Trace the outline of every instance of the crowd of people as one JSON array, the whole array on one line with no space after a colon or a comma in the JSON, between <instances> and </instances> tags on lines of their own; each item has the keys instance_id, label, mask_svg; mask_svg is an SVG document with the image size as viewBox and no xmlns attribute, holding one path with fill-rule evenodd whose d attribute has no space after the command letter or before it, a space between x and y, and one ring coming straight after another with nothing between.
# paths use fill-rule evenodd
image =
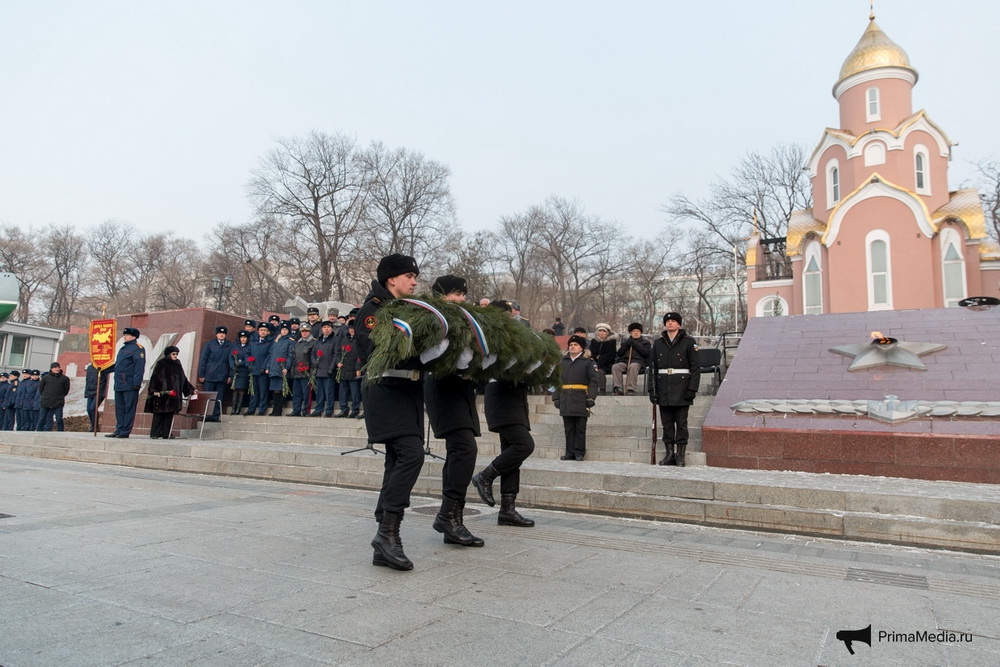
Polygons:
<instances>
[{"instance_id":1,"label":"crowd of people","mask_svg":"<svg viewBox=\"0 0 1000 667\"><path fill-rule=\"evenodd\" d=\"M534 450L527 400L532 387L523 377L499 375L484 382L468 377L467 366L457 365L444 372L427 370L424 356L413 348L361 386L366 363L384 353L373 333L386 304L415 294L420 270L414 257L397 254L382 258L364 304L347 315L320 321L319 309L309 308L305 322L273 316L266 322L247 321L232 341L226 326L216 327L214 338L203 345L194 378L219 399L207 420L219 421L225 394L232 392L231 415L282 415L290 396L292 417L331 417L364 419L369 443L385 446L385 473L373 514L378 526L372 542L373 565L408 571L414 566L403 550L399 527L425 459L425 412L435 436L445 440L441 506L432 525L446 543L470 548L486 545L464 525L464 509L470 485L486 505L495 506L494 484L499 477L500 498L499 525L528 528L536 522L517 511L521 466ZM698 389L697 344L681 327L681 314L666 312L661 335L653 340L644 337L642 323L631 323L620 341L607 323L598 323L593 338L581 326L573 330L561 361L561 384L551 397L564 422L566 461L585 461L587 421L611 374L613 395L635 395L639 374L647 373L647 391L661 419L666 453L659 465L683 465L688 435L686 415ZM40 380L37 371L25 371L27 378L0 376L0 428L28 425L43 431L55 423L61 430L62 406L70 384L57 364ZM153 367L144 410L152 415L151 438L169 438L173 417L196 391L178 358L180 349L170 345ZM116 429L105 437L126 439L131 433L145 369L145 354L135 328L127 328L113 367ZM480 426L475 394L483 393L487 428L500 436L500 453L476 473ZM467 299L466 280L447 274L432 282L432 295L460 305ZM107 392L107 378L88 366L86 393L90 420ZM515 300L482 300L479 306L496 308L530 329ZM566 329L560 317L545 332L558 337Z\"/></svg>"},{"instance_id":2,"label":"crowd of people","mask_svg":"<svg viewBox=\"0 0 1000 667\"><path fill-rule=\"evenodd\" d=\"M64 430L63 409L65 405L65 399L70 390L70 381L58 362L53 362L48 372L43 374L39 369L27 369L0 373L0 430L39 431Z\"/></svg>"}]
</instances>

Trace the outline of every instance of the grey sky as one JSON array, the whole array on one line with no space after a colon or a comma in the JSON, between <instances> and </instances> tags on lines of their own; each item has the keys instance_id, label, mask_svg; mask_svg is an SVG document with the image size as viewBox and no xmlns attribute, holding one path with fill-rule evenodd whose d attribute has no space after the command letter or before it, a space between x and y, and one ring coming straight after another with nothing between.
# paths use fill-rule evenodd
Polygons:
<instances>
[{"instance_id":1,"label":"grey sky","mask_svg":"<svg viewBox=\"0 0 1000 667\"><path fill-rule=\"evenodd\" d=\"M0 223L38 227L54 222L84 228L112 218L197 239L218 222L244 223L252 216L244 191L250 172L277 137L301 136L313 129L406 147L448 165L460 223L466 231L493 227L500 216L522 210L554 194L580 201L589 213L620 224L626 233L651 237L664 223L659 207L678 191L698 198L747 151L766 151L780 142L816 145L824 128L839 123L832 91L840 66L867 26L868 0L656 1L504 1L171 0L161 2L8 0L0 5ZM877 22L908 54L919 75L913 108L924 108L956 143L949 184L955 189L973 175L969 162L998 156L995 26L1000 25L1000 4L968 0L878 0Z\"/></svg>"}]
</instances>

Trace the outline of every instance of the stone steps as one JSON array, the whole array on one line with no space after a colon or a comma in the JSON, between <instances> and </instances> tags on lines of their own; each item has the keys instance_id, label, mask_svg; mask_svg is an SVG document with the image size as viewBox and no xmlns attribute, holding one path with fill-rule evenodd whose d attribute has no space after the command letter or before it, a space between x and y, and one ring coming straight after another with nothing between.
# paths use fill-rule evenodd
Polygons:
<instances>
[{"instance_id":1,"label":"stone steps","mask_svg":"<svg viewBox=\"0 0 1000 667\"><path fill-rule=\"evenodd\" d=\"M254 416L250 417L223 415L221 424L207 424L205 438L223 438L230 441L342 446L350 448L364 447L367 441L364 420L331 418ZM650 454L652 407L646 397L609 397L599 397L598 408L588 421L588 460L648 463ZM530 396L529 411L536 448L534 456L538 458L558 459L564 452L565 439L562 419L548 398L541 396ZM689 414L689 430L688 465L704 465L704 456L700 453L701 425L711 404L711 397L704 396L697 399ZM494 456L500 452L498 435L485 431L479 440L481 456ZM444 453L444 441L430 437L430 449L437 453ZM485 430L486 421L479 399L480 421ZM663 455L663 445L658 444L659 457Z\"/></svg>"},{"instance_id":2,"label":"stone steps","mask_svg":"<svg viewBox=\"0 0 1000 667\"><path fill-rule=\"evenodd\" d=\"M1000 547L1000 490L997 486L897 479L698 467L678 468L615 462L565 462L532 456L522 470L522 490L518 503L524 508L536 507L727 527L775 531L993 553ZM378 490L382 479L383 457L369 452L342 455L358 439L336 435L331 443L320 445L185 440L155 441L146 438L112 439L72 433L6 432L0 435L0 454L68 460L215 475L224 475ZM428 457L413 493L433 498L439 497L441 462ZM479 465L485 465L490 459L481 455Z\"/></svg>"}]
</instances>

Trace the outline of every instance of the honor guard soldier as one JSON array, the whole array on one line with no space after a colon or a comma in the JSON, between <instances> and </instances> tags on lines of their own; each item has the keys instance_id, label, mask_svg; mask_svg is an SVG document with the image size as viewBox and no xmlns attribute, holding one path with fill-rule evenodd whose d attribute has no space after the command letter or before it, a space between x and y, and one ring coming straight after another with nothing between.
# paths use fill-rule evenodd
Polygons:
<instances>
[{"instance_id":1,"label":"honor guard soldier","mask_svg":"<svg viewBox=\"0 0 1000 667\"><path fill-rule=\"evenodd\" d=\"M123 330L123 345L116 356L114 381L116 426L114 431L104 437L119 438L128 438L133 427L139 392L143 382L146 362L144 349L137 341L140 334L137 328L128 327Z\"/></svg>"},{"instance_id":2,"label":"honor guard soldier","mask_svg":"<svg viewBox=\"0 0 1000 667\"><path fill-rule=\"evenodd\" d=\"M523 527L533 527L535 522L522 516L516 509L516 498L519 492L520 467L533 451L535 446L530 430L528 402L528 386L523 383L499 379L487 383L484 392L484 410L489 430L500 435L501 453L471 480L481 499L491 507L496 505L492 489L493 481L500 476L501 509L497 516L499 525ZM489 306L500 308L513 316L511 301L493 301Z\"/></svg>"},{"instance_id":3,"label":"honor guard soldier","mask_svg":"<svg viewBox=\"0 0 1000 667\"><path fill-rule=\"evenodd\" d=\"M371 544L374 550L373 564L400 570L413 570L413 564L404 553L400 537L400 526L404 511L409 506L411 491L418 478L424 461L423 386L422 364L417 356L408 358L369 383L364 394L365 420L369 443L383 443L386 449L384 477L375 510L379 528ZM419 268L414 258L399 253L381 258L377 268L377 275L356 319L360 363L362 367L377 352L369 335L378 321L380 307L384 302L412 294L416 287Z\"/></svg>"},{"instance_id":4,"label":"honor guard soldier","mask_svg":"<svg viewBox=\"0 0 1000 667\"><path fill-rule=\"evenodd\" d=\"M464 509L468 487L475 469L477 453L477 438L482 434L475 397L476 383L459 373L439 377L430 373L425 380L425 401L429 420L435 436L445 440L446 456L442 471L442 504L433 524L435 531L444 533L444 543L475 547L484 547L484 540L472 534L464 525ZM464 302L467 294L467 280L453 275L446 275L438 278L432 286L432 293L444 299L458 303Z\"/></svg>"},{"instance_id":5,"label":"honor guard soldier","mask_svg":"<svg viewBox=\"0 0 1000 667\"><path fill-rule=\"evenodd\" d=\"M568 351L561 363L562 390L555 397L554 404L563 418L565 438L565 452L561 460L583 461L586 453L586 435L588 418L598 393L599 373L594 361L585 357L584 352L588 341L584 336L572 335L568 342Z\"/></svg>"},{"instance_id":6,"label":"honor guard soldier","mask_svg":"<svg viewBox=\"0 0 1000 667\"><path fill-rule=\"evenodd\" d=\"M681 328L682 316L675 312L668 312L663 317L664 330L659 338L652 344L651 369L652 380L649 384L650 401L659 407L666 455L658 464L684 466L688 436L688 412L696 397L700 381L700 369L697 343Z\"/></svg>"},{"instance_id":7,"label":"honor guard soldier","mask_svg":"<svg viewBox=\"0 0 1000 667\"><path fill-rule=\"evenodd\" d=\"M198 381L203 384L204 392L216 392L216 400L212 416L208 417L205 421L220 422L221 406L225 398L225 394L231 380L230 369L231 359L233 352L233 344L227 340L228 329L224 326L216 326L215 331L215 339L206 342L203 348L198 368Z\"/></svg>"}]
</instances>

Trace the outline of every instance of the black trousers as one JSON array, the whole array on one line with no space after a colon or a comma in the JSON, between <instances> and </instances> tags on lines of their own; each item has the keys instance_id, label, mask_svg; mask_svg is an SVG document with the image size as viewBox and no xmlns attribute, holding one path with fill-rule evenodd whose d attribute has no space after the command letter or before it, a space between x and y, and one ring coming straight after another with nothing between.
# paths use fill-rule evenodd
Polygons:
<instances>
[{"instance_id":1,"label":"black trousers","mask_svg":"<svg viewBox=\"0 0 1000 667\"><path fill-rule=\"evenodd\" d=\"M152 417L150 431L150 437L155 437L169 439L174 413L172 412L155 412Z\"/></svg>"},{"instance_id":2,"label":"black trousers","mask_svg":"<svg viewBox=\"0 0 1000 667\"><path fill-rule=\"evenodd\" d=\"M501 494L517 494L519 490L520 466L533 452L535 444L527 426L520 424L500 426L497 430L500 436L501 452L492 462L492 466L497 470L501 478Z\"/></svg>"},{"instance_id":3,"label":"black trousers","mask_svg":"<svg viewBox=\"0 0 1000 667\"><path fill-rule=\"evenodd\" d=\"M380 521L384 513L402 513L410 504L410 494L418 478L424 461L423 438L418 435L407 435L390 439L383 443L386 449L383 480L375 512L376 519Z\"/></svg>"},{"instance_id":4,"label":"black trousers","mask_svg":"<svg viewBox=\"0 0 1000 667\"><path fill-rule=\"evenodd\" d=\"M477 442L472 429L459 429L445 435L446 456L442 471L442 494L445 498L461 501L465 500L468 488L475 470L477 454Z\"/></svg>"},{"instance_id":5,"label":"black trousers","mask_svg":"<svg viewBox=\"0 0 1000 667\"><path fill-rule=\"evenodd\" d=\"M586 434L588 417L579 416L563 416L566 447L566 454L575 457L584 457L586 450Z\"/></svg>"},{"instance_id":6,"label":"black trousers","mask_svg":"<svg viewBox=\"0 0 1000 667\"><path fill-rule=\"evenodd\" d=\"M682 445L686 445L688 441L688 416L689 406L663 406L659 406L663 433L662 440L665 445L669 446L673 444Z\"/></svg>"}]
</instances>

